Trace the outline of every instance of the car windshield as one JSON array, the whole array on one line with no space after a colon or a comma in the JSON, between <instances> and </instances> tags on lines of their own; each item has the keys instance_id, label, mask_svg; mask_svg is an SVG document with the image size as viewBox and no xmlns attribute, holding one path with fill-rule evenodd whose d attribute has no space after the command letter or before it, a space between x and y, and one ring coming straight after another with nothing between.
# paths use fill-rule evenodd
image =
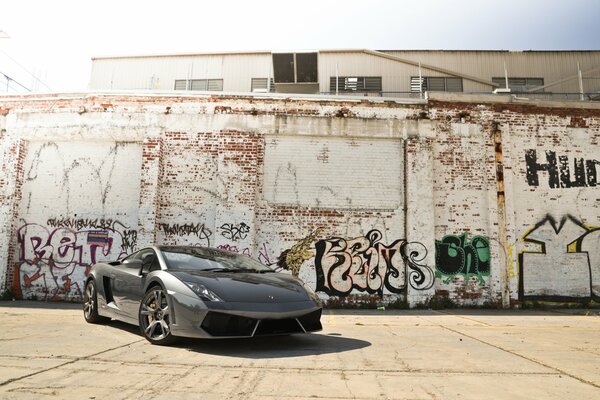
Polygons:
<instances>
[{"instance_id":1,"label":"car windshield","mask_svg":"<svg viewBox=\"0 0 600 400\"><path fill-rule=\"evenodd\" d=\"M253 272L260 273L273 272L273 270L255 260L243 255L207 248L195 248L179 247L177 248L165 248L161 249L162 254L166 262L168 270L177 270L182 271L186 270L203 271L228 272Z\"/></svg>"}]
</instances>

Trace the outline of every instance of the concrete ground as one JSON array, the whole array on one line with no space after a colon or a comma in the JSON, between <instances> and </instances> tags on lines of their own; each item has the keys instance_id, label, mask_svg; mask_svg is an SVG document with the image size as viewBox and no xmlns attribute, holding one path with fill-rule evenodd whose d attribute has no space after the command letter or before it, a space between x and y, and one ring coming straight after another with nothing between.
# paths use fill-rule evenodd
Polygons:
<instances>
[{"instance_id":1,"label":"concrete ground","mask_svg":"<svg viewBox=\"0 0 600 400\"><path fill-rule=\"evenodd\" d=\"M597 311L478 311L468 310L436 311L324 311L324 330L318 334L222 341L183 340L173 347L154 346L142 338L135 327L114 321L106 325L85 324L79 305L32 302L0 302L0 399L37 399L56 398L81 399L411 399L600 399L600 316Z\"/></svg>"}]
</instances>

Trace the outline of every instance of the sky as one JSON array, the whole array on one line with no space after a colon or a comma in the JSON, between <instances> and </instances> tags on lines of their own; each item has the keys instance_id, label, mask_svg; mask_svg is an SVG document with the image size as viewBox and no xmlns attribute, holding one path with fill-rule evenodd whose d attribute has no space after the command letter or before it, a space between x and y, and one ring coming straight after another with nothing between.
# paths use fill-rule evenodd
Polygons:
<instances>
[{"instance_id":1,"label":"sky","mask_svg":"<svg viewBox=\"0 0 600 400\"><path fill-rule=\"evenodd\" d=\"M95 56L261 50L350 49L364 48L376 50L405 49L568 50L600 50L600 0L416 0L410 1L379 0L359 1L351 0L251 1L113 0L91 1L73 0L0 0L0 29L10 37L0 39L0 95L6 93L6 75L10 76L9 93L27 92L20 84L30 90L41 92L85 91L88 87L91 69L91 58Z\"/></svg>"}]
</instances>

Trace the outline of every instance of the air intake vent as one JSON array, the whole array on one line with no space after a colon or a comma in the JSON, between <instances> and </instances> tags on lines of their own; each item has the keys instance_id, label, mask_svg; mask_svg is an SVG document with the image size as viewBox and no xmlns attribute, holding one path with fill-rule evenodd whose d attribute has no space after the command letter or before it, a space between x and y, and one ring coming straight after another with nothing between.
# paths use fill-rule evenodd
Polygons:
<instances>
[{"instance_id":1,"label":"air intake vent","mask_svg":"<svg viewBox=\"0 0 600 400\"><path fill-rule=\"evenodd\" d=\"M291 319L272 320L260 320L258 327L255 333L255 336L266 335L272 335L294 333L300 333L304 332L304 331L295 318Z\"/></svg>"},{"instance_id":2,"label":"air intake vent","mask_svg":"<svg viewBox=\"0 0 600 400\"><path fill-rule=\"evenodd\" d=\"M219 337L228 336L251 336L256 326L257 320L249 318L226 314L221 313L209 312L203 320L201 327L211 335Z\"/></svg>"},{"instance_id":3,"label":"air intake vent","mask_svg":"<svg viewBox=\"0 0 600 400\"><path fill-rule=\"evenodd\" d=\"M321 309L304 315L298 318L299 321L306 332L317 331L321 330L322 326L320 320L322 310Z\"/></svg>"}]
</instances>

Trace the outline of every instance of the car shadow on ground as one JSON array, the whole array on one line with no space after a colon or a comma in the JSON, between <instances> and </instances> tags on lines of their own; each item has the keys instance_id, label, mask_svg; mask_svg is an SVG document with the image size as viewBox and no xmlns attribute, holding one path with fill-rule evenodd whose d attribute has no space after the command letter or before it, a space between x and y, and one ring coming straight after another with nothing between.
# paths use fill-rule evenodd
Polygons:
<instances>
[{"instance_id":1,"label":"car shadow on ground","mask_svg":"<svg viewBox=\"0 0 600 400\"><path fill-rule=\"evenodd\" d=\"M253 359L284 358L344 352L368 347L372 344L366 341L342 336L336 333L325 334L314 333L310 334L298 334L283 336L271 336L237 339L196 339L180 338L173 346L195 352L214 355L249 358Z\"/></svg>"},{"instance_id":2,"label":"car shadow on ground","mask_svg":"<svg viewBox=\"0 0 600 400\"><path fill-rule=\"evenodd\" d=\"M250 338L228 339L207 339L177 338L176 342L169 346L199 353L215 355L256 359L281 358L344 352L368 347L372 344L367 341L347 337L343 337L340 333L311 333L309 334L297 334L277 336L265 336ZM138 336L142 339L144 338L140 331L139 327L116 320L111 320L105 325L122 330Z\"/></svg>"}]
</instances>

